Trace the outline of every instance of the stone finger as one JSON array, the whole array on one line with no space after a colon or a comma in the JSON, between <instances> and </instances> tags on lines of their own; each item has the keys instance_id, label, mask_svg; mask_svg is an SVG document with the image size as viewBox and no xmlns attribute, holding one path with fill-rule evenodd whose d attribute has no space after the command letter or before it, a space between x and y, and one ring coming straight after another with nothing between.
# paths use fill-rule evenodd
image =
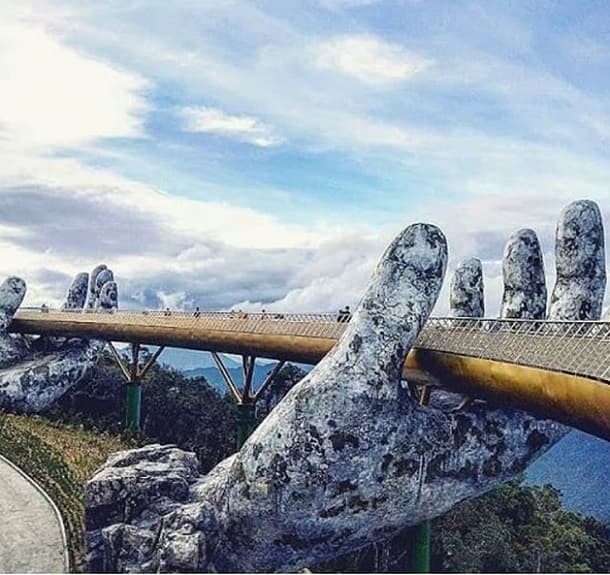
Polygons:
<instances>
[{"instance_id":1,"label":"stone finger","mask_svg":"<svg viewBox=\"0 0 610 575\"><path fill-rule=\"evenodd\" d=\"M12 320L13 316L21 304L26 294L26 283L21 278L15 277L8 277L0 286L0 332L5 332Z\"/></svg>"},{"instance_id":2,"label":"stone finger","mask_svg":"<svg viewBox=\"0 0 610 575\"><path fill-rule=\"evenodd\" d=\"M450 288L450 315L454 317L484 317L484 287L482 267L481 261L477 258L469 258L459 263L452 277Z\"/></svg>"},{"instance_id":3,"label":"stone finger","mask_svg":"<svg viewBox=\"0 0 610 575\"><path fill-rule=\"evenodd\" d=\"M547 294L544 265L542 253L536 233L530 229L522 229L511 235L505 247L503 257L503 279L504 287L501 310L501 318L513 318L542 320L546 317Z\"/></svg>"},{"instance_id":4,"label":"stone finger","mask_svg":"<svg viewBox=\"0 0 610 575\"><path fill-rule=\"evenodd\" d=\"M87 297L89 278L89 274L85 272L76 275L70 287L66 296L66 300L63 306L63 309L70 310L75 310L82 309L85 305Z\"/></svg>"},{"instance_id":5,"label":"stone finger","mask_svg":"<svg viewBox=\"0 0 610 575\"><path fill-rule=\"evenodd\" d=\"M604 229L601 213L596 203L588 200L581 200L569 204L561 213L556 230L556 281L552 295L548 319L557 320L599 320L601 315L606 283Z\"/></svg>"},{"instance_id":6,"label":"stone finger","mask_svg":"<svg viewBox=\"0 0 610 575\"><path fill-rule=\"evenodd\" d=\"M87 301L86 305L87 309L95 309L97 302L97 298L98 294L97 289L97 278L99 274L108 268L105 264L100 264L93 269L90 275L89 279L89 283Z\"/></svg>"}]
</instances>

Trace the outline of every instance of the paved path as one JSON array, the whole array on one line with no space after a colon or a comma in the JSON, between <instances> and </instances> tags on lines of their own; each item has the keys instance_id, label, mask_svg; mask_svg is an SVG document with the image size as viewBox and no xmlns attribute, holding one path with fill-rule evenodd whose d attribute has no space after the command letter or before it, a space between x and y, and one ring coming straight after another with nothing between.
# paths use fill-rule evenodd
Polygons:
<instances>
[{"instance_id":1,"label":"paved path","mask_svg":"<svg viewBox=\"0 0 610 575\"><path fill-rule=\"evenodd\" d=\"M50 502L34 485L4 459L0 457L0 573L38 573L42 572L61 573L65 572L63 539L60 522Z\"/></svg>"}]
</instances>

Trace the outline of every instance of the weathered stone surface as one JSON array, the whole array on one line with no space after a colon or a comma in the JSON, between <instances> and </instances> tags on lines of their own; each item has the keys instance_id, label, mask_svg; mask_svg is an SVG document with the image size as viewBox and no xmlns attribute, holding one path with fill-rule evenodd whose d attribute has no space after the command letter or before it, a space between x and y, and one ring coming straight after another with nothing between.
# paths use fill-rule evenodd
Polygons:
<instances>
[{"instance_id":1,"label":"weathered stone surface","mask_svg":"<svg viewBox=\"0 0 610 575\"><path fill-rule=\"evenodd\" d=\"M121 452L112 456L96 475L96 481L90 485L85 496L85 504L88 511L86 520L89 569L97 572L113 570L106 560L108 548L114 549L109 555L125 554L123 548L130 548L129 555L135 559L129 569L136 572L147 569L155 538L153 534L160 529L160 521L181 503L187 501L191 484L197 479L198 462L194 454L180 450L172 446L162 446L155 444L131 451ZM174 553L174 560L184 565L189 563L184 558L184 552ZM138 519L142 520L142 526L123 524ZM199 556L198 550L191 550L190 556L194 558Z\"/></svg>"},{"instance_id":2,"label":"weathered stone surface","mask_svg":"<svg viewBox=\"0 0 610 575\"><path fill-rule=\"evenodd\" d=\"M118 290L117 283L111 280L104 283L100 291L98 310L106 312L118 309Z\"/></svg>"},{"instance_id":3,"label":"weathered stone surface","mask_svg":"<svg viewBox=\"0 0 610 575\"><path fill-rule=\"evenodd\" d=\"M114 276L113 271L107 268L99 272L96 278L96 294L99 296L101 293L102 288L105 284L109 282L114 281Z\"/></svg>"},{"instance_id":4,"label":"weathered stone surface","mask_svg":"<svg viewBox=\"0 0 610 575\"><path fill-rule=\"evenodd\" d=\"M501 318L542 319L546 318L547 295L543 256L536 233L530 229L523 229L514 233L507 242L503 257L503 275L504 289L501 310Z\"/></svg>"},{"instance_id":5,"label":"weathered stone surface","mask_svg":"<svg viewBox=\"0 0 610 575\"><path fill-rule=\"evenodd\" d=\"M29 341L28 346L21 337L8 334L6 330L25 294L26 286L20 278L8 278L0 288L0 409L25 413L37 412L46 408L84 377L94 365L103 346L101 342L85 340L43 337ZM84 305L87 291L87 273L77 275L70 288L63 309L74 310ZM107 288L106 298L109 303L117 293L116 284Z\"/></svg>"},{"instance_id":6,"label":"weathered stone surface","mask_svg":"<svg viewBox=\"0 0 610 575\"><path fill-rule=\"evenodd\" d=\"M484 291L483 274L481 261L477 258L469 258L459 263L452 278L450 286L450 314L454 317L484 317Z\"/></svg>"},{"instance_id":7,"label":"weathered stone surface","mask_svg":"<svg viewBox=\"0 0 610 575\"><path fill-rule=\"evenodd\" d=\"M15 277L9 277L0 286L0 368L18 361L27 355L27 348L24 342L20 339L10 336L5 332L10 323L15 312L21 304L25 296L26 290L26 284L22 279Z\"/></svg>"},{"instance_id":8,"label":"weathered stone surface","mask_svg":"<svg viewBox=\"0 0 610 575\"><path fill-rule=\"evenodd\" d=\"M64 309L75 309L73 310L81 309L85 306L88 288L89 274L83 272L76 275L69 289L66 297L66 301L63 306Z\"/></svg>"},{"instance_id":9,"label":"weathered stone surface","mask_svg":"<svg viewBox=\"0 0 610 575\"><path fill-rule=\"evenodd\" d=\"M557 275L556 282L552 295L549 315L550 319L575 320L592 320L601 318L606 282L604 229L600 210L596 203L586 200L572 202L562 211L556 230L556 263Z\"/></svg>"},{"instance_id":10,"label":"weathered stone surface","mask_svg":"<svg viewBox=\"0 0 610 575\"><path fill-rule=\"evenodd\" d=\"M19 413L34 413L42 410L50 405L85 376L95 363L99 351L96 347L78 342L70 342L60 351L49 353L36 353L21 359L17 364L0 369L0 408Z\"/></svg>"},{"instance_id":11,"label":"weathered stone surface","mask_svg":"<svg viewBox=\"0 0 610 575\"><path fill-rule=\"evenodd\" d=\"M98 297L99 293L97 285L97 277L108 267L104 264L100 264L94 268L90 275L89 280L89 284L87 301L86 305L87 309L94 309L97 307Z\"/></svg>"},{"instance_id":12,"label":"weathered stone surface","mask_svg":"<svg viewBox=\"0 0 610 575\"><path fill-rule=\"evenodd\" d=\"M521 412L475 404L466 412L450 413L417 403L399 379L403 361L437 298L446 266L446 244L442 233L433 226L419 224L407 228L386 251L373 276L369 288L340 341L318 365L286 395L236 455L222 462L205 477L185 479L190 485L187 495L149 497L156 490L146 488L147 506L125 513L125 495L120 486L163 457L158 448L133 461L109 462L86 486L90 569L98 571L233 571L262 572L296 570L386 538L404 527L441 514L462 499L478 495L517 474L561 435L561 426L537 420ZM170 466L154 472L163 485L169 478ZM99 520L98 508L123 510ZM99 487L108 483L108 473L119 486L115 491ZM160 520L157 505L169 510Z\"/></svg>"},{"instance_id":13,"label":"weathered stone surface","mask_svg":"<svg viewBox=\"0 0 610 575\"><path fill-rule=\"evenodd\" d=\"M14 314L21 304L25 296L26 290L26 284L22 279L15 277L9 277L0 286L0 330L5 331L12 320Z\"/></svg>"}]
</instances>

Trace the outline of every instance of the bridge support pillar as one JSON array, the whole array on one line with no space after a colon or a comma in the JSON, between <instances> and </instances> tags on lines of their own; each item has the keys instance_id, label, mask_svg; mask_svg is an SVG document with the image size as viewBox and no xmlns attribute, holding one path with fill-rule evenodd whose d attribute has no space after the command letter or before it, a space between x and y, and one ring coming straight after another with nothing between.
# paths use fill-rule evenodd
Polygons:
<instances>
[{"instance_id":1,"label":"bridge support pillar","mask_svg":"<svg viewBox=\"0 0 610 575\"><path fill-rule=\"evenodd\" d=\"M256 425L255 404L253 403L237 403L237 448L240 449L254 430Z\"/></svg>"},{"instance_id":2,"label":"bridge support pillar","mask_svg":"<svg viewBox=\"0 0 610 575\"><path fill-rule=\"evenodd\" d=\"M210 352L236 404L237 412L237 450L241 448L256 427L256 418L255 411L257 402L284 365L285 361L279 361L267 375L265 379L256 391L253 388L256 356L242 356L243 376L242 374L243 384L241 390L225 366L219 354L215 352Z\"/></svg>"},{"instance_id":3,"label":"bridge support pillar","mask_svg":"<svg viewBox=\"0 0 610 575\"><path fill-rule=\"evenodd\" d=\"M108 342L109 347L126 383L126 429L129 434L136 435L140 432L141 408L142 381L154 364L164 349L164 346L159 347L151 357L146 362L142 368L140 368L140 343L131 343L131 362L126 365L124 360L111 342Z\"/></svg>"},{"instance_id":4,"label":"bridge support pillar","mask_svg":"<svg viewBox=\"0 0 610 575\"><path fill-rule=\"evenodd\" d=\"M141 382L128 382L126 386L127 391L126 402L126 428L127 432L133 435L137 435L140 430L141 406L141 395L142 387Z\"/></svg>"},{"instance_id":5,"label":"bridge support pillar","mask_svg":"<svg viewBox=\"0 0 610 575\"><path fill-rule=\"evenodd\" d=\"M427 520L408 530L410 541L409 563L407 571L411 573L430 573L430 548L431 522ZM423 385L419 392L419 403L426 406L429 402L431 391L431 385Z\"/></svg>"}]
</instances>

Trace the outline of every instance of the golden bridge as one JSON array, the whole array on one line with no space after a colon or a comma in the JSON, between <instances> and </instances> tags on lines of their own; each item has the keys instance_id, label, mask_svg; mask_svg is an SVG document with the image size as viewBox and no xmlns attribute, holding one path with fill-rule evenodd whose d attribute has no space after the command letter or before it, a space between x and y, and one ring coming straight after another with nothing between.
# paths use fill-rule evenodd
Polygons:
<instances>
[{"instance_id":1,"label":"golden bridge","mask_svg":"<svg viewBox=\"0 0 610 575\"><path fill-rule=\"evenodd\" d=\"M610 440L610 322L594 321L563 321L433 317L428 319L405 363L403 377L428 391L438 386L501 406L510 406L528 411L538 416L555 420ZM139 384L165 346L210 351L236 401L241 404L254 404L286 360L314 364L325 356L345 330L346 324L335 314L306 314L274 313L118 311L111 313L95 313L82 310L60 310L22 308L15 316L9 330L15 333L94 339L132 344L133 364L127 366L114 347L110 345L128 384ZM258 391L251 388L256 357L280 360ZM242 355L244 371L242 388L232 380L220 357L219 352ZM141 370L138 366L138 355L141 344L160 347ZM139 394L140 385L127 385Z\"/></svg>"}]
</instances>

